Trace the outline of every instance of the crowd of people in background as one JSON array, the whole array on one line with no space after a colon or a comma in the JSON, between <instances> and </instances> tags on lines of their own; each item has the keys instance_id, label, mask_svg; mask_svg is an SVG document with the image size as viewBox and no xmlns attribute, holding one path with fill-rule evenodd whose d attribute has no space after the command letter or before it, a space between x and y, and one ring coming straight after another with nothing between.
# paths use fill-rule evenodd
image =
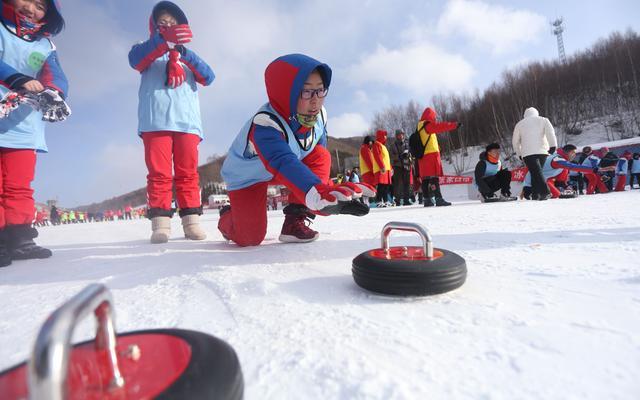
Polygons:
<instances>
[{"instance_id":1,"label":"crowd of people in background","mask_svg":"<svg viewBox=\"0 0 640 400\"><path fill-rule=\"evenodd\" d=\"M627 151L617 155L606 147L593 151L590 146L585 146L580 153L575 145L568 144L559 148L554 128L548 119L539 115L538 111L533 107L526 109L522 120L515 126L512 141L514 151L513 158L524 165L524 179L521 197L528 200L539 200L625 190L627 184L633 189L636 181L640 189L640 153ZM439 186L439 179L443 174L436 134L456 129L459 125L455 122L436 122L435 112L427 107L414 133L408 141L405 132L396 129L394 142L387 144L387 131L379 130L375 137L365 136L359 155L359 168L354 168L337 177L338 182L365 182L377 188L377 197L368 204L377 207L404 206L419 203L429 206L446 206L451 204L443 199ZM503 164L501 144L491 143L481 152L473 174L473 182L483 202L518 200L511 192L512 172Z\"/></svg>"},{"instance_id":2,"label":"crowd of people in background","mask_svg":"<svg viewBox=\"0 0 640 400\"><path fill-rule=\"evenodd\" d=\"M135 208L130 205L117 209L109 209L102 211L92 212L69 209L59 209L54 205L49 209L42 207L36 209L36 215L34 224L38 227L53 225L60 225L86 223L112 221L130 220L146 218L147 211L145 207L139 208Z\"/></svg>"}]
</instances>

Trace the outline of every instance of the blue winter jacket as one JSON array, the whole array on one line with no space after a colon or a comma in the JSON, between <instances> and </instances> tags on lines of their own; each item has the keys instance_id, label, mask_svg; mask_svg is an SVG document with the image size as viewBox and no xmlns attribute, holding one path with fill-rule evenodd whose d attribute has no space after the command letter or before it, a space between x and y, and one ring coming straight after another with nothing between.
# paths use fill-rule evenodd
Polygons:
<instances>
[{"instance_id":1,"label":"blue winter jacket","mask_svg":"<svg viewBox=\"0 0 640 400\"><path fill-rule=\"evenodd\" d=\"M166 66L168 59L169 44L160 36L155 20L159 10L168 9L180 24L188 24L188 20L182 10L175 4L167 1L163 1L155 5L149 22L150 32L150 39L134 46L129 53L129 64L141 73L141 82L139 90L138 124L138 133L164 131L169 131L187 133L198 135L202 140L203 134L199 101L196 82L206 86L211 84L215 77L211 68L193 51L183 46L176 46L181 55L180 61L186 73L186 79L184 83L175 89L167 86Z\"/></svg>"},{"instance_id":2,"label":"blue winter jacket","mask_svg":"<svg viewBox=\"0 0 640 400\"><path fill-rule=\"evenodd\" d=\"M321 115L313 129L305 129L296 120L297 103L307 77L316 68L322 76L325 87L329 87L332 73L329 66L307 56L299 54L292 54L278 58L267 67L265 74L265 80L269 102L260 108L256 114L246 122L231 146L221 172L229 190L239 190L257 183L274 181L285 185L299 197L304 198L305 194L315 185L322 182L302 161L317 145L326 146L327 137L326 124L326 109L322 109Z\"/></svg>"},{"instance_id":3,"label":"blue winter jacket","mask_svg":"<svg viewBox=\"0 0 640 400\"><path fill-rule=\"evenodd\" d=\"M20 90L22 85L31 79L37 79L43 86L57 90L65 98L68 91L68 82L59 62L55 47L48 35L39 34L30 36L18 36L16 25L19 23L12 7L3 2L0 18L0 97L4 96L7 92ZM4 119L0 119L0 147L18 149L34 149L40 152L47 152L47 146L45 140L45 123L42 119L43 114L27 105L21 105ZM56 8L51 11L58 16L60 11ZM42 29L51 28L48 21Z\"/></svg>"}]
</instances>

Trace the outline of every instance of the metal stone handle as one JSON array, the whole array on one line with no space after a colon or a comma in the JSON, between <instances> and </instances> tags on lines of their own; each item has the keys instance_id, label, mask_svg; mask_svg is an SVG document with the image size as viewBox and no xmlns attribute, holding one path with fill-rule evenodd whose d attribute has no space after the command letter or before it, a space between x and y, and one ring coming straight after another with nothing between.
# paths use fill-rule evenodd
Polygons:
<instances>
[{"instance_id":1,"label":"metal stone handle","mask_svg":"<svg viewBox=\"0 0 640 400\"><path fill-rule=\"evenodd\" d=\"M31 400L63 400L69 397L65 394L71 347L71 340L73 332L78 322L93 312L97 321L97 329L95 342L96 350L106 350L108 354L108 360L111 373L111 388L118 388L124 386L124 380L119 370L116 355L116 337L114 321L113 299L108 289L103 284L92 284L73 297L56 310L49 316L40 330L28 365L29 375L29 391Z\"/></svg>"},{"instance_id":2,"label":"metal stone handle","mask_svg":"<svg viewBox=\"0 0 640 400\"><path fill-rule=\"evenodd\" d=\"M381 247L385 252L389 252L389 238L391 231L396 230L414 232L418 233L422 240L424 253L427 258L433 258L433 244L430 235L425 227L417 223L397 222L388 222L383 228L381 236Z\"/></svg>"}]
</instances>

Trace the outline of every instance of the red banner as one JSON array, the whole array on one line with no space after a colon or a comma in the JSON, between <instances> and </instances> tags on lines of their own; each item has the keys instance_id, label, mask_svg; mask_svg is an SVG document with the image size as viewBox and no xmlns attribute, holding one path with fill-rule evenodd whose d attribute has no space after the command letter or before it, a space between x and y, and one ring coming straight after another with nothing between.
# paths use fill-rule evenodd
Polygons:
<instances>
[{"instance_id":1,"label":"red banner","mask_svg":"<svg viewBox=\"0 0 640 400\"><path fill-rule=\"evenodd\" d=\"M473 182L473 178L469 176L452 176L447 175L439 177L439 181L440 185L462 184L472 184Z\"/></svg>"},{"instance_id":2,"label":"red banner","mask_svg":"<svg viewBox=\"0 0 640 400\"><path fill-rule=\"evenodd\" d=\"M528 171L529 170L525 167L520 167L522 168L518 168L511 171L512 181L519 182L523 182Z\"/></svg>"}]
</instances>

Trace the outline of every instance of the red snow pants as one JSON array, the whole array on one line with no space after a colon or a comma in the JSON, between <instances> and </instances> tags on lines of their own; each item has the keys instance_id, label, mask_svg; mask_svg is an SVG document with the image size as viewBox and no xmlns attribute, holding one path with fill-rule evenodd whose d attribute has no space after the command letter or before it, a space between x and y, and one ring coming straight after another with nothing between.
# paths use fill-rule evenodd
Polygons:
<instances>
[{"instance_id":1,"label":"red snow pants","mask_svg":"<svg viewBox=\"0 0 640 400\"><path fill-rule=\"evenodd\" d=\"M625 191L625 188L627 179L627 175L617 175L616 178L616 185L614 190L617 191Z\"/></svg>"},{"instance_id":2,"label":"red snow pants","mask_svg":"<svg viewBox=\"0 0 640 400\"><path fill-rule=\"evenodd\" d=\"M16 225L31 224L35 218L35 206L31 184L34 178L36 161L36 151L32 149L18 149L0 148L0 168L1 172L0 179L0 230L8 225Z\"/></svg>"},{"instance_id":3,"label":"red snow pants","mask_svg":"<svg viewBox=\"0 0 640 400\"><path fill-rule=\"evenodd\" d=\"M588 183L587 188L587 194L594 194L596 187L600 193L607 193L608 191L607 187L602 181L599 175L593 174L585 174L585 178L586 178Z\"/></svg>"},{"instance_id":4,"label":"red snow pants","mask_svg":"<svg viewBox=\"0 0 640 400\"><path fill-rule=\"evenodd\" d=\"M197 208L201 206L198 170L198 146L201 140L197 135L193 134L165 131L159 132L146 132L142 134L145 150L145 161L148 169L147 184L148 207L168 210L172 209L172 187L175 182L177 206L182 209Z\"/></svg>"},{"instance_id":5,"label":"red snow pants","mask_svg":"<svg viewBox=\"0 0 640 400\"><path fill-rule=\"evenodd\" d=\"M225 238L234 242L240 246L257 246L265 239L267 228L267 185L285 184L274 179L270 182L261 182L242 189L229 191L231 209L221 216L218 224L218 228ZM322 146L318 146L301 161L325 184L329 181L331 162L330 153ZM304 200L290 193L288 200L290 204L305 204Z\"/></svg>"}]
</instances>

